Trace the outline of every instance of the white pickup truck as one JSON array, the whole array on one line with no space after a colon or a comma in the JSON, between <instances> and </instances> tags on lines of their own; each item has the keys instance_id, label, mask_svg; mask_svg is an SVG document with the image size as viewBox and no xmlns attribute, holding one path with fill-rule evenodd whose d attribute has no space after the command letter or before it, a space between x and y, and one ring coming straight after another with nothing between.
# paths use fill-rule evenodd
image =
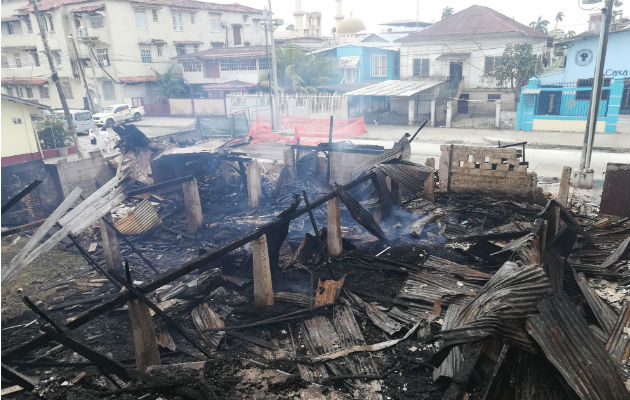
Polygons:
<instances>
[{"instance_id":1,"label":"white pickup truck","mask_svg":"<svg viewBox=\"0 0 630 400\"><path fill-rule=\"evenodd\" d=\"M116 104L104 108L102 112L94 114L93 117L94 123L98 126L104 125L108 127L111 127L117 123L128 121L128 120L139 121L145 113L143 106L131 107L127 104Z\"/></svg>"}]
</instances>

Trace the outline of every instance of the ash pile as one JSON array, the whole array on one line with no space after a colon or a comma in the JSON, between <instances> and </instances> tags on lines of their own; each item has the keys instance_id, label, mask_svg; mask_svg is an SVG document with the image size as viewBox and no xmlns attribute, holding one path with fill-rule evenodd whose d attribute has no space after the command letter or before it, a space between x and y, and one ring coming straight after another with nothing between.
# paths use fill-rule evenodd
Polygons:
<instances>
[{"instance_id":1,"label":"ash pile","mask_svg":"<svg viewBox=\"0 0 630 400\"><path fill-rule=\"evenodd\" d=\"M412 137L406 135L390 149L339 143L285 146L282 163L257 161L244 143L212 141L185 146L150 142L133 131L114 178L86 197L76 188L42 224L22 236L22 246L10 260L3 260L3 289L52 252L71 253L84 260L58 279L30 282L11 295L24 303L25 311L2 321L2 394L12 399L234 399L297 398L320 399L627 399L630 395L630 221L626 218L575 215L564 198L542 193L518 150L444 146L438 166L433 159L422 165L409 161Z\"/></svg>"}]
</instances>

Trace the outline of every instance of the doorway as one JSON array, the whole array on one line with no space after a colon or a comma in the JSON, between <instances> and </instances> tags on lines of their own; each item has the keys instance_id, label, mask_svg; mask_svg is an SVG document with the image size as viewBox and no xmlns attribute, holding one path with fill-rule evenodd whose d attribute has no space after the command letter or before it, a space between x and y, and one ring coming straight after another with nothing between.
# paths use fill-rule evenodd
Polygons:
<instances>
[{"instance_id":1,"label":"doorway","mask_svg":"<svg viewBox=\"0 0 630 400\"><path fill-rule=\"evenodd\" d=\"M469 98L469 94L460 94L457 104L457 114L468 114Z\"/></svg>"},{"instance_id":2,"label":"doorway","mask_svg":"<svg viewBox=\"0 0 630 400\"><path fill-rule=\"evenodd\" d=\"M241 45L242 41L241 34L241 25L233 25L233 39L234 45Z\"/></svg>"}]
</instances>

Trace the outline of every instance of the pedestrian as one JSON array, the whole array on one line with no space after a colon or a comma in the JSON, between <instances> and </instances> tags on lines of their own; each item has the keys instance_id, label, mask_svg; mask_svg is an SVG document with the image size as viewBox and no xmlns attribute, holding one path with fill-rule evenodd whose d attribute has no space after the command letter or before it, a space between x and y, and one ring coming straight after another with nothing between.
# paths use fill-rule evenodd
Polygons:
<instances>
[{"instance_id":1,"label":"pedestrian","mask_svg":"<svg viewBox=\"0 0 630 400\"><path fill-rule=\"evenodd\" d=\"M90 151L94 151L98 150L97 141L97 136L94 130L95 129L89 129L89 136L91 148L90 146Z\"/></svg>"},{"instance_id":2,"label":"pedestrian","mask_svg":"<svg viewBox=\"0 0 630 400\"><path fill-rule=\"evenodd\" d=\"M97 146L99 150L104 153L108 153L109 151L109 136L108 131L106 126L102 126L102 127L99 132L97 139Z\"/></svg>"}]
</instances>

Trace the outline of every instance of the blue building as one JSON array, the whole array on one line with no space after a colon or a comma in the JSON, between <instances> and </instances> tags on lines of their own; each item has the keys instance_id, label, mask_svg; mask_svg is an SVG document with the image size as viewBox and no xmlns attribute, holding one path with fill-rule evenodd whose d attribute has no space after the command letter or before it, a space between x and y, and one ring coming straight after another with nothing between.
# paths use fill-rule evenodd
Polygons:
<instances>
[{"instance_id":1,"label":"blue building","mask_svg":"<svg viewBox=\"0 0 630 400\"><path fill-rule=\"evenodd\" d=\"M533 77L522 91L517 111L516 130L541 130L584 131L589 107L598 47L599 35L587 32L564 41L567 46L566 68L544 73L537 79ZM607 49L604 70L604 82L598 115L597 132L617 132L618 114L629 114L630 107L630 28L626 28L610 33Z\"/></svg>"},{"instance_id":2,"label":"blue building","mask_svg":"<svg viewBox=\"0 0 630 400\"><path fill-rule=\"evenodd\" d=\"M389 80L398 80L400 77L400 62L399 50L395 48L383 47L377 47L372 45L352 44L346 44L314 52L316 55L332 59L335 66L337 76L334 83L339 84L347 84L357 82L371 81L375 83L380 81Z\"/></svg>"}]
</instances>

